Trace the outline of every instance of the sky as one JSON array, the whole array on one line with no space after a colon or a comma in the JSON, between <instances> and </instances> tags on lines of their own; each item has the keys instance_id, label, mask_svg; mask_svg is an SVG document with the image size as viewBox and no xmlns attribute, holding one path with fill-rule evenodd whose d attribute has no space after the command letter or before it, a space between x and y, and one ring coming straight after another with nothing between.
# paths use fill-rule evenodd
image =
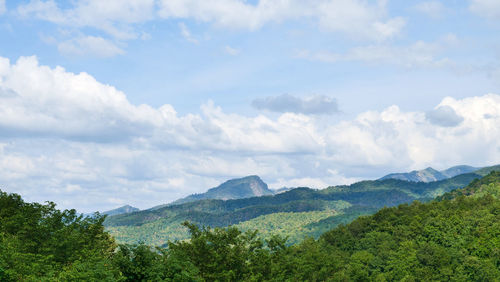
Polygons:
<instances>
[{"instance_id":1,"label":"sky","mask_svg":"<svg viewBox=\"0 0 500 282\"><path fill-rule=\"evenodd\" d=\"M0 190L20 194L28 201L53 201L62 209L74 208L82 212L102 211L128 204L144 209L194 193L200 193L229 179L257 174L272 188L305 186L319 188L377 178L389 173L432 167L442 169L461 164L480 167L500 163L500 22L500 0L403 1L387 0L109 0L16 0L0 0Z\"/></svg>"}]
</instances>

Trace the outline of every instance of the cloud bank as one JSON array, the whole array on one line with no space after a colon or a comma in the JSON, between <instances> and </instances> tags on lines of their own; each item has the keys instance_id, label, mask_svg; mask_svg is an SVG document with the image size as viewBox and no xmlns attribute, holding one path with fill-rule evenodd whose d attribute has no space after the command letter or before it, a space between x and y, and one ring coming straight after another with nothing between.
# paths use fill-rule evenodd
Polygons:
<instances>
[{"instance_id":1,"label":"cloud bank","mask_svg":"<svg viewBox=\"0 0 500 282\"><path fill-rule=\"evenodd\" d=\"M200 113L179 115L172 106L167 104L157 108L146 105L134 105L128 101L126 94L109 85L101 83L87 73L71 73L60 67L51 68L39 64L36 57L21 57L15 63L0 57L0 190L19 193L33 201L54 200L64 208L75 207L82 211L103 210L127 203L145 208L210 188L229 178L257 174L273 187L304 185L316 187L346 183L362 178L379 177L388 171L423 168L430 165L441 168L463 163L478 166L497 163L500 158L500 127L500 95L489 94L461 99L445 98L433 109L426 111L403 111L396 105L380 111L366 111L349 120L333 121L326 116L320 117L312 113L324 112L323 103L327 98L318 95L310 100L283 95L262 100L262 106L282 113L273 119L265 115L249 116L227 112L210 101L201 106ZM330 109L336 109L336 104L330 100Z\"/></svg>"}]
</instances>

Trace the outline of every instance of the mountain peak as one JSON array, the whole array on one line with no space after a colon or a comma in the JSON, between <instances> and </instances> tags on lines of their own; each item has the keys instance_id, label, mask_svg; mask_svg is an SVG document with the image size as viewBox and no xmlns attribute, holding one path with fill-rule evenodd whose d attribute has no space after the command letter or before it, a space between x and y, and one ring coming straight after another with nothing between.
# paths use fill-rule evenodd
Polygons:
<instances>
[{"instance_id":1,"label":"mountain peak","mask_svg":"<svg viewBox=\"0 0 500 282\"><path fill-rule=\"evenodd\" d=\"M139 211L139 209L131 206L127 204L121 207L107 211L101 213L109 216L128 213Z\"/></svg>"},{"instance_id":2,"label":"mountain peak","mask_svg":"<svg viewBox=\"0 0 500 282\"><path fill-rule=\"evenodd\" d=\"M422 170L422 171L437 172L438 172L438 171L431 167L428 167Z\"/></svg>"},{"instance_id":3,"label":"mountain peak","mask_svg":"<svg viewBox=\"0 0 500 282\"><path fill-rule=\"evenodd\" d=\"M272 195L273 193L268 187L268 186L258 175L252 175L244 177L228 180L216 187L210 189L206 192L201 194L194 194L176 201L171 204L178 204L205 199L220 199L224 200L245 198L262 196L267 195Z\"/></svg>"}]
</instances>

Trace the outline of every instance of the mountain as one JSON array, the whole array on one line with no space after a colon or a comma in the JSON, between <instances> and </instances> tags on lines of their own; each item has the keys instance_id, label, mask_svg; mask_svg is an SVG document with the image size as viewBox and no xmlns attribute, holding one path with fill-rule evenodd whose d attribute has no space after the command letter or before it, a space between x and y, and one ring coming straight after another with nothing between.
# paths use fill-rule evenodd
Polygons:
<instances>
[{"instance_id":1,"label":"mountain","mask_svg":"<svg viewBox=\"0 0 500 282\"><path fill-rule=\"evenodd\" d=\"M440 171L445 177L449 178L458 175L466 173L477 172L480 168L464 165L459 165L447 169L445 170Z\"/></svg>"},{"instance_id":2,"label":"mountain","mask_svg":"<svg viewBox=\"0 0 500 282\"><path fill-rule=\"evenodd\" d=\"M223 200L247 198L274 194L273 191L268 188L267 184L263 182L259 176L254 175L250 176L229 180L214 188L209 189L207 192L200 194L194 194L175 201L169 205L175 205L190 202L206 199L218 199Z\"/></svg>"},{"instance_id":3,"label":"mountain","mask_svg":"<svg viewBox=\"0 0 500 282\"><path fill-rule=\"evenodd\" d=\"M419 182L429 182L442 180L456 176L462 174L473 172L479 170L479 168L463 165L459 165L440 171L436 170L431 167L421 170L416 170L406 173L395 173L389 174L379 179L379 180L390 179L396 179L408 181Z\"/></svg>"},{"instance_id":4,"label":"mountain","mask_svg":"<svg viewBox=\"0 0 500 282\"><path fill-rule=\"evenodd\" d=\"M107 211L102 212L102 214L110 216L122 214L126 214L134 212L141 210L140 209L133 207L129 205L126 205L121 207Z\"/></svg>"},{"instance_id":5,"label":"mountain","mask_svg":"<svg viewBox=\"0 0 500 282\"><path fill-rule=\"evenodd\" d=\"M333 186L322 190L318 190L302 187L274 195L228 200L206 199L169 205L156 209L145 210L138 212L113 216L106 218L105 225L108 231L121 243L135 243L142 241L151 245L163 245L169 240L182 240L190 237L187 230L180 225L187 220L200 226L223 227L236 224L243 229L250 230L255 227L260 229L262 233L270 236L274 234L289 235L292 240L291 243L300 241L307 236L317 237L322 233L342 223L348 223L361 215L371 214L385 206L389 207L412 202L416 200L427 201L454 189L464 187L472 181L482 176L474 173L469 173L438 181L426 183L391 179L358 182L351 185ZM228 181L221 186L235 182Z\"/></svg>"},{"instance_id":6,"label":"mountain","mask_svg":"<svg viewBox=\"0 0 500 282\"><path fill-rule=\"evenodd\" d=\"M180 229L172 230L178 233L186 231L186 240L169 242L167 248L155 248L145 245L117 245L102 226L104 217L98 214L85 218L80 217L75 210L58 211L53 203L40 204L24 202L19 195L0 192L0 281L143 281L325 281L333 279L340 281L498 281L500 276L499 261L500 231L500 172L493 171L483 177L474 179L467 187L453 190L442 197L425 203L419 201L381 209L372 215L357 217L364 212L374 213L358 208L358 215L349 211L354 205L342 200L326 202L333 195L346 192L355 193L390 191L386 196L392 195L394 185L411 184L402 190L417 195L425 195L437 187L450 186L449 179L434 183L409 182L393 179L360 182L355 185L331 187L321 191L304 188L293 189L278 196L267 196L235 200L205 200L168 207L170 212L183 205L216 212L222 208L235 209L243 204L272 203L277 198L281 204L299 196L305 208L315 200L322 199L324 210L305 212L276 212L226 228L210 228L188 223L182 224L188 231ZM318 226L326 227L325 223L339 226L322 231L317 240L298 236L293 246L286 246L287 234L298 235L305 231L318 230ZM363 197L351 195L350 200L364 205L370 205ZM462 181L475 174L465 174L454 177L454 184ZM148 230L151 237L163 236L156 230ZM347 214L351 217L339 215L339 211ZM211 207L206 203L220 203ZM257 228L261 231L244 232Z\"/></svg>"}]
</instances>

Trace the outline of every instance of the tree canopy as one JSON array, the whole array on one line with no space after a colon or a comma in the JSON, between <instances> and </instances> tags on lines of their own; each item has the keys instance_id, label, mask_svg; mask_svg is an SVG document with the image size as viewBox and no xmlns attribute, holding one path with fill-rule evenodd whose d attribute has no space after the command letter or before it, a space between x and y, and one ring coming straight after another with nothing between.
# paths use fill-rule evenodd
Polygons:
<instances>
[{"instance_id":1,"label":"tree canopy","mask_svg":"<svg viewBox=\"0 0 500 282\"><path fill-rule=\"evenodd\" d=\"M433 281L440 280L463 281L497 281L500 277L500 201L497 196L500 189L500 173L494 172L462 189L454 191L438 199L428 203L415 202L382 209L370 216L362 216L348 224L339 226L324 233L317 240L310 238L291 246L285 245L286 239L275 235L262 240L257 231L242 231L235 227L213 228L200 226L187 222L182 223L190 235L190 239L170 242L163 248L144 245L117 245L104 229L103 224L105 217L98 214L84 218L73 210L58 211L53 203L40 204L24 202L19 195L0 192L0 281L291 281L391 281L395 280L414 281Z\"/></svg>"}]
</instances>

